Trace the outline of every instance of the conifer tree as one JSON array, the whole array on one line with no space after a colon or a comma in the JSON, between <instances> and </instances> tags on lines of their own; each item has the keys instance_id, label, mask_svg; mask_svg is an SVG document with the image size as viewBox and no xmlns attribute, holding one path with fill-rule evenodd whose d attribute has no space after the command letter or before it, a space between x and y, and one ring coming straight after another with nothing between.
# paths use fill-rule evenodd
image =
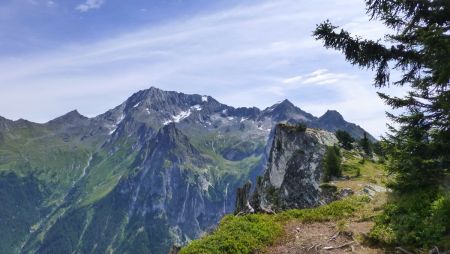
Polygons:
<instances>
[{"instance_id":1,"label":"conifer tree","mask_svg":"<svg viewBox=\"0 0 450 254\"><path fill-rule=\"evenodd\" d=\"M367 134L368 133L364 132L364 136L363 137L360 141L360 145L363 150L365 154L365 155L370 156L372 155L372 152L371 143L367 136Z\"/></svg>"},{"instance_id":2,"label":"conifer tree","mask_svg":"<svg viewBox=\"0 0 450 254\"><path fill-rule=\"evenodd\" d=\"M354 140L351 135L347 132L343 130L337 130L335 134L339 142L344 149L349 150L353 149L352 141L353 143L354 141Z\"/></svg>"},{"instance_id":3,"label":"conifer tree","mask_svg":"<svg viewBox=\"0 0 450 254\"><path fill-rule=\"evenodd\" d=\"M324 158L324 179L327 183L333 177L339 177L342 175L341 168L341 161L339 148L335 146L328 146Z\"/></svg>"},{"instance_id":4,"label":"conifer tree","mask_svg":"<svg viewBox=\"0 0 450 254\"><path fill-rule=\"evenodd\" d=\"M400 109L401 114L396 115L387 113L397 127L389 126L390 133L386 137L390 159L389 169L397 175L396 188L400 192L419 187L439 186L444 175L449 174L450 156L450 88L449 84L450 76L450 0L366 0L367 13L374 19L380 20L388 27L392 29L392 34L385 35L385 41L381 40L374 41L353 36L345 30L340 30L329 21L319 24L314 32L315 38L323 41L325 47L342 51L349 62L360 67L375 70L374 86L379 88L391 85L409 87L407 95L403 97L398 97L383 93L378 93L381 98L394 109ZM390 73L393 69L401 74L398 80L390 81Z\"/></svg>"}]
</instances>

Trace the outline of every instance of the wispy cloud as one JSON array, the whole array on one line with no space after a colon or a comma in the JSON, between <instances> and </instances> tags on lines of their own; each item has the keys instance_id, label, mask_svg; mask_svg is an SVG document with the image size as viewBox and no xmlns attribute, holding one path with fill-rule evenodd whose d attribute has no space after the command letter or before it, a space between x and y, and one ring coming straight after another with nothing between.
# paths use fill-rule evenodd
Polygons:
<instances>
[{"instance_id":1,"label":"wispy cloud","mask_svg":"<svg viewBox=\"0 0 450 254\"><path fill-rule=\"evenodd\" d=\"M317 84L319 85L332 84L340 82L344 82L345 80L354 78L354 75L352 75L345 73L332 73L330 72L326 69L319 69L307 75L305 80L301 83L306 84Z\"/></svg>"},{"instance_id":2,"label":"wispy cloud","mask_svg":"<svg viewBox=\"0 0 450 254\"><path fill-rule=\"evenodd\" d=\"M371 85L371 73L359 70L348 64L340 54L324 48L310 36L316 24L328 18L344 24L356 23L352 28L356 30L365 9L360 0L343 0L333 5L327 0L319 0L313 5L308 2L294 0L262 1L251 5L241 5L234 8L153 27L141 29L84 45L65 45L53 51L0 60L0 89L8 92L0 92L0 114L15 119L21 117L43 122L75 108L88 115L96 115L118 104L136 90L147 88L152 85L162 88L190 93L210 94L225 103L236 106L257 106L263 108L287 97L301 107L317 115L334 108L340 111L348 120L359 123L376 135L384 131L384 108ZM98 8L104 1L87 1L82 11L87 8ZM367 111L377 119L380 125L367 124ZM378 23L361 23L364 27L371 26L380 27ZM350 105L358 102L358 107Z\"/></svg>"},{"instance_id":3,"label":"wispy cloud","mask_svg":"<svg viewBox=\"0 0 450 254\"><path fill-rule=\"evenodd\" d=\"M350 80L356 79L357 77L356 75L347 73L337 73L331 72L326 69L319 69L312 72L299 75L292 77L281 79L280 84L275 85L285 90L299 89L313 85L318 86L320 85L325 86L333 84L339 84L346 83Z\"/></svg>"},{"instance_id":4,"label":"wispy cloud","mask_svg":"<svg viewBox=\"0 0 450 254\"><path fill-rule=\"evenodd\" d=\"M288 78L282 80L282 84L283 83L287 84L296 83L302 80L303 78L303 76L299 75L297 76L296 76Z\"/></svg>"},{"instance_id":5,"label":"wispy cloud","mask_svg":"<svg viewBox=\"0 0 450 254\"><path fill-rule=\"evenodd\" d=\"M78 5L75 9L81 12L86 12L92 9L96 9L101 7L103 5L105 1L103 0L85 0L87 1L83 3Z\"/></svg>"}]
</instances>

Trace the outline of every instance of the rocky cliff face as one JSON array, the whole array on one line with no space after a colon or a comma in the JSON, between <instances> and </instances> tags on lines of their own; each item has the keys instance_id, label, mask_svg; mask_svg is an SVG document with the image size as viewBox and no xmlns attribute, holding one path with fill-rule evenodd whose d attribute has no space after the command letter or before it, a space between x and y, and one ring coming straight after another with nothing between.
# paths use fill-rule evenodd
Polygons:
<instances>
[{"instance_id":1,"label":"rocky cliff face","mask_svg":"<svg viewBox=\"0 0 450 254\"><path fill-rule=\"evenodd\" d=\"M262 176L258 178L255 190L249 201L250 207L242 205L246 203L245 198L250 195L244 191L250 188L246 188L240 189L237 203L238 209L242 207L244 213L245 212L253 209L257 211L269 212L278 210L313 207L321 204L322 196L322 192L319 186L323 175L322 162L327 146L333 145L337 143L337 139L332 133L322 130L297 127L283 124L280 124L276 126L267 166Z\"/></svg>"},{"instance_id":2,"label":"rocky cliff face","mask_svg":"<svg viewBox=\"0 0 450 254\"><path fill-rule=\"evenodd\" d=\"M118 187L122 193L126 193L130 196L128 216L139 220L149 216L163 220L170 234L169 242L179 245L186 244L189 240L197 238L210 226L214 224L223 215L224 204L222 200L223 191L214 189L215 185L213 177L203 170L213 163L210 158L206 157L191 144L189 139L172 123L163 127L153 139L149 140L141 150L140 155L135 162L141 170L127 182L120 183ZM219 199L211 198L218 195ZM150 235L154 232L146 232Z\"/></svg>"}]
</instances>

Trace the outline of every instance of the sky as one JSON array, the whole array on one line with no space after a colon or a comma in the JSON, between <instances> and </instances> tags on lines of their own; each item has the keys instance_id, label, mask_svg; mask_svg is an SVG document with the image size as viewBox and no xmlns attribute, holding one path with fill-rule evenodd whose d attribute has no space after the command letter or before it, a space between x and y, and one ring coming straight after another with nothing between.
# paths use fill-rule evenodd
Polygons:
<instances>
[{"instance_id":1,"label":"sky","mask_svg":"<svg viewBox=\"0 0 450 254\"><path fill-rule=\"evenodd\" d=\"M209 95L230 106L256 106L262 109L284 99L288 99L302 109L319 117L329 109L338 110L346 120L358 124L377 137L387 131L385 112L390 109L376 95L377 90L372 86L373 72L356 67L347 62L341 53L324 47L311 36L315 26L326 19L356 35L372 39L382 38L387 31L380 22L368 20L363 0L318 0L314 1L294 0L128 0L0 0L0 115L13 120L21 118L42 123L75 109L84 115L92 117L118 105L135 92L152 86L186 93ZM401 94L403 89L389 88L390 94Z\"/></svg>"}]
</instances>

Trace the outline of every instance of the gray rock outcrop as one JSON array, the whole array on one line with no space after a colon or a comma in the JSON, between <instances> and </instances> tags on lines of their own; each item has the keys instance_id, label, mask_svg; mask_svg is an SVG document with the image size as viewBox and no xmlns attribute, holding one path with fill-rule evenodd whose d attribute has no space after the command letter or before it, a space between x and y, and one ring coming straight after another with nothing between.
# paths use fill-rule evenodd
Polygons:
<instances>
[{"instance_id":1,"label":"gray rock outcrop","mask_svg":"<svg viewBox=\"0 0 450 254\"><path fill-rule=\"evenodd\" d=\"M333 145L337 143L336 137L331 133L323 130L315 129L303 129L302 127L280 124L276 126L273 140L266 169L263 175L257 179L256 186L248 205L256 211L263 212L277 211L286 209L314 207L323 203L322 194L320 183L323 176L322 162L327 146ZM245 205L242 211L237 209L237 213L249 211ZM243 199L237 203L244 204L248 203ZM245 198L248 195L242 195L241 198ZM247 185L244 189L250 189Z\"/></svg>"}]
</instances>

